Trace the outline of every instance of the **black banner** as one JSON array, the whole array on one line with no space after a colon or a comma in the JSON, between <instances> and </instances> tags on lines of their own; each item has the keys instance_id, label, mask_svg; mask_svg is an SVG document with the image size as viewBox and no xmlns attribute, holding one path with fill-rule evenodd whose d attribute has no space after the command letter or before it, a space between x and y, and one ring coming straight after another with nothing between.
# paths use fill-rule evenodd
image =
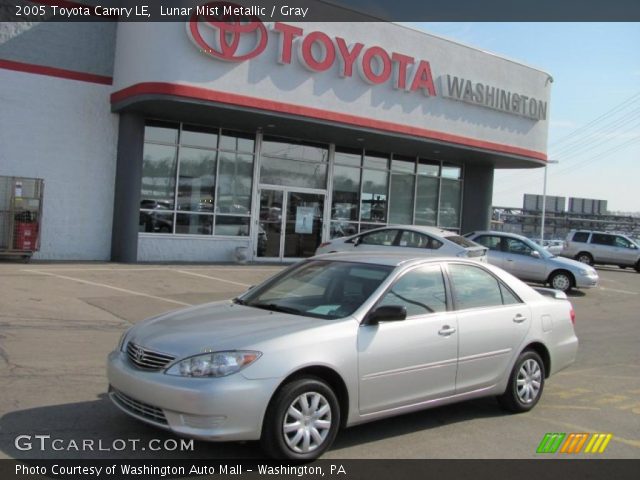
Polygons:
<instances>
[{"instance_id":1,"label":"black banner","mask_svg":"<svg viewBox=\"0 0 640 480\"><path fill-rule=\"evenodd\" d=\"M137 22L160 21L186 21L195 14L227 20L238 17L248 17L259 18L262 22L279 21L299 22L304 21L405 21L409 22L442 21L499 21L503 22L542 21L626 21L640 21L640 2L636 0L544 0L529 1L509 0L457 0L452 2L427 0L263 0L29 0L0 0L0 21L6 22L11 21L132 21Z\"/></svg>"}]
</instances>

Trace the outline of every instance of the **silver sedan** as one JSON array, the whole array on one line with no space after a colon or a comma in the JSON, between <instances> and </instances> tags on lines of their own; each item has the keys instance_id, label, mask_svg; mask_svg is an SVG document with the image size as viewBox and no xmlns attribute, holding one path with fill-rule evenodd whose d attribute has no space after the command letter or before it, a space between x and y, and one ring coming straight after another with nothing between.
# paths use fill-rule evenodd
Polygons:
<instances>
[{"instance_id":1,"label":"silver sedan","mask_svg":"<svg viewBox=\"0 0 640 480\"><path fill-rule=\"evenodd\" d=\"M317 458L330 447L340 428L407 412L485 396L496 396L501 406L513 412L525 412L533 408L541 397L546 379L574 362L578 344L573 325L573 308L561 292L542 289L538 292L502 270L486 264L468 260L387 255L365 256L352 253L318 256L297 264L233 300L202 305L151 318L129 329L108 359L109 397L118 408L141 421L190 437L214 441L260 440L267 454L279 458L302 460Z\"/></svg>"},{"instance_id":2,"label":"silver sedan","mask_svg":"<svg viewBox=\"0 0 640 480\"><path fill-rule=\"evenodd\" d=\"M480 231L467 234L464 236L488 248L488 260L491 264L502 268L520 279L525 281L549 284L552 288L566 292L575 287L580 288L589 288L598 286L599 277L595 269L580 262L555 255L536 243L520 235L505 232L493 231Z\"/></svg>"}]
</instances>

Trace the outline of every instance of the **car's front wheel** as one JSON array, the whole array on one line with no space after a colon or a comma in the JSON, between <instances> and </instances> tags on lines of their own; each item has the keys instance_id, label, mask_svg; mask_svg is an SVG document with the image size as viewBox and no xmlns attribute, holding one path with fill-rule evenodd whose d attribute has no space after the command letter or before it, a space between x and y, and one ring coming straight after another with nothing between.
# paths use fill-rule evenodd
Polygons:
<instances>
[{"instance_id":1,"label":"car's front wheel","mask_svg":"<svg viewBox=\"0 0 640 480\"><path fill-rule=\"evenodd\" d=\"M273 397L266 412L261 440L261 446L269 456L280 459L297 460L311 460L319 457L331 446L337 434L340 423L340 409L336 395L328 384L316 377L303 377L285 384Z\"/></svg>"},{"instance_id":2,"label":"car's front wheel","mask_svg":"<svg viewBox=\"0 0 640 480\"><path fill-rule=\"evenodd\" d=\"M525 350L518 358L512 370L507 388L504 394L498 397L499 404L507 410L517 413L526 412L532 409L537 403L542 395L545 379L545 367L539 354L532 350Z\"/></svg>"},{"instance_id":3,"label":"car's front wheel","mask_svg":"<svg viewBox=\"0 0 640 480\"><path fill-rule=\"evenodd\" d=\"M566 293L573 287L573 278L569 272L563 271L555 271L549 278L549 283L551 287L555 289L560 290Z\"/></svg>"}]
</instances>

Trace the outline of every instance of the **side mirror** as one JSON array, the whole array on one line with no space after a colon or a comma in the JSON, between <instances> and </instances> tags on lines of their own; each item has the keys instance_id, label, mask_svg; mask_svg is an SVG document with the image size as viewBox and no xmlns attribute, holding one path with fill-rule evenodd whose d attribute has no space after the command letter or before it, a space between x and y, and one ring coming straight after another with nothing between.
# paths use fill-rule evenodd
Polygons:
<instances>
[{"instance_id":1,"label":"side mirror","mask_svg":"<svg viewBox=\"0 0 640 480\"><path fill-rule=\"evenodd\" d=\"M538 251L534 250L531 252L531 256L535 258L540 258L540 253Z\"/></svg>"},{"instance_id":2,"label":"side mirror","mask_svg":"<svg viewBox=\"0 0 640 480\"><path fill-rule=\"evenodd\" d=\"M365 324L370 325L377 324L382 321L401 321L406 319L407 315L406 307L398 305L383 305L385 306L380 306L369 312L369 313L365 319Z\"/></svg>"}]
</instances>

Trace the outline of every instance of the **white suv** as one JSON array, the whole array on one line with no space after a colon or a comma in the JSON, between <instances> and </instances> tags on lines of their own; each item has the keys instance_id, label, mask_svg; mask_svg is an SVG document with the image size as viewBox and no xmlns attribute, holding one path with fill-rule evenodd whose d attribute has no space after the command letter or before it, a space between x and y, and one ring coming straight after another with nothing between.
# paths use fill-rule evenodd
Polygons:
<instances>
[{"instance_id":1,"label":"white suv","mask_svg":"<svg viewBox=\"0 0 640 480\"><path fill-rule=\"evenodd\" d=\"M603 232L582 230L571 230L567 236L565 242L561 255L566 257L573 258L581 262L591 265L596 264L617 265L622 268L633 267L640 273L640 247L628 237L624 235Z\"/></svg>"}]
</instances>

